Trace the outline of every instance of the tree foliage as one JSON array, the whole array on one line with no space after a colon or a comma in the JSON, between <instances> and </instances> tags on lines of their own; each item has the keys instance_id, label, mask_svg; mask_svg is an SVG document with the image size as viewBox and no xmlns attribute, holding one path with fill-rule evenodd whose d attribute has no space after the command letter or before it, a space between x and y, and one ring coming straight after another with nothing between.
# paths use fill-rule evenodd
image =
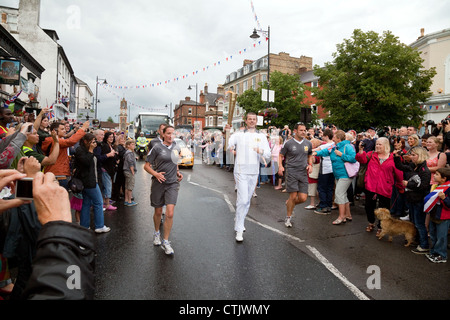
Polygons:
<instances>
[{"instance_id":1,"label":"tree foliage","mask_svg":"<svg viewBox=\"0 0 450 320\"><path fill-rule=\"evenodd\" d=\"M310 106L303 103L303 101L306 96L304 92L305 88L304 84L299 80L299 75L291 75L275 71L270 74L270 90L275 90L275 101L270 103L270 108L277 108L277 116L271 118L271 121L270 125L281 127L287 124L291 126L301 120L301 108L304 107L310 108ZM267 89L267 82L259 83L259 87L257 90L251 89L247 90L237 97L237 103L244 109L246 113L251 112L258 114L264 113L268 106L267 102L261 100L261 95L262 89Z\"/></svg>"},{"instance_id":2,"label":"tree foliage","mask_svg":"<svg viewBox=\"0 0 450 320\"><path fill-rule=\"evenodd\" d=\"M422 68L423 60L416 50L402 43L389 31L384 32L382 36L372 31L365 33L356 28L351 39L345 39L343 43L337 45L337 52L333 53L334 62L325 64L323 68L314 66L314 74L319 77L319 85L323 88L314 90L319 102L330 115L324 122L332 123L344 129L364 130L371 126L382 128L384 126L399 127L403 125L411 125L418 126L426 112L419 105L432 95L429 91L435 73L435 67L428 70Z\"/></svg>"}]
</instances>

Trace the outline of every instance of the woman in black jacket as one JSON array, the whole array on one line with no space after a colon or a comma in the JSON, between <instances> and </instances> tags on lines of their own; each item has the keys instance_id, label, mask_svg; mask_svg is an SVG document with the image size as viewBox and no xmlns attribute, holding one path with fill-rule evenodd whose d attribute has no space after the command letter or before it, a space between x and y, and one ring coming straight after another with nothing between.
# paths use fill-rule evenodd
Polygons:
<instances>
[{"instance_id":1,"label":"woman in black jacket","mask_svg":"<svg viewBox=\"0 0 450 320\"><path fill-rule=\"evenodd\" d=\"M118 208L111 205L110 202L112 190L112 184L116 170L118 158L118 152L114 149L115 137L113 132L106 132L101 146L101 155L113 155L107 157L101 164L102 177L103 189L104 205L107 210L115 210Z\"/></svg>"},{"instance_id":2,"label":"woman in black jacket","mask_svg":"<svg viewBox=\"0 0 450 320\"><path fill-rule=\"evenodd\" d=\"M396 168L404 172L404 179L403 184L405 187L405 197L408 208L411 221L414 223L418 231L419 239L419 244L416 249L411 250L415 253L423 254L429 251L428 233L425 224L426 215L424 212L424 198L430 191L430 186L431 174L426 162L428 155L427 150L421 147L414 147L409 150L411 162L402 163L400 156L396 155L394 158Z\"/></svg>"},{"instance_id":3,"label":"woman in black jacket","mask_svg":"<svg viewBox=\"0 0 450 320\"><path fill-rule=\"evenodd\" d=\"M80 215L80 225L87 228L90 228L90 208L93 207L94 215L95 232L100 233L109 232L110 228L104 225L103 204L102 194L97 182L97 160L93 152L94 148L97 146L97 142L93 134L88 133L80 140L80 146L76 149L75 158L76 177L82 180L84 187L82 194L83 196L83 203Z\"/></svg>"}]
</instances>

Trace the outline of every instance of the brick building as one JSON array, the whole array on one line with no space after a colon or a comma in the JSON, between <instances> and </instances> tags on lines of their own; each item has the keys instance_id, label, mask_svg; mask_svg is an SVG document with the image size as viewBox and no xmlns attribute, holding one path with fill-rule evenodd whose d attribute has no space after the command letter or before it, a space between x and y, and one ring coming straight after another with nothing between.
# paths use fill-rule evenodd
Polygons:
<instances>
[{"instance_id":1,"label":"brick building","mask_svg":"<svg viewBox=\"0 0 450 320\"><path fill-rule=\"evenodd\" d=\"M277 71L288 74L300 74L312 70L312 58L304 56L298 57L291 57L289 53L281 52L278 54L274 54L270 53L270 61L267 60L267 55L255 60L244 60L243 67L233 72L226 76L226 80L224 84L224 92L233 91L238 95L251 88L258 90L258 84L267 80L267 78L269 67L268 63L270 62L270 72ZM232 114L234 126L238 127L244 113L243 109L236 105L233 116ZM227 121L229 116L228 113L228 102L225 102L223 119Z\"/></svg>"},{"instance_id":2,"label":"brick building","mask_svg":"<svg viewBox=\"0 0 450 320\"><path fill-rule=\"evenodd\" d=\"M305 91L306 97L304 103L311 106L311 112L313 113L317 113L319 119L323 119L327 116L327 112L322 108L322 106L315 104L317 103L317 99L312 93L310 90L306 90L308 91ZM318 87L319 77L316 76L312 70L301 74L300 79L301 82L306 86L310 88Z\"/></svg>"},{"instance_id":3,"label":"brick building","mask_svg":"<svg viewBox=\"0 0 450 320\"><path fill-rule=\"evenodd\" d=\"M182 125L191 125L193 128L196 121L201 122L201 128L205 127L205 108L206 108L205 104L199 103L197 101L193 101L190 97L185 97L185 100L180 100L179 104L175 105L174 114L174 126L176 127Z\"/></svg>"}]
</instances>

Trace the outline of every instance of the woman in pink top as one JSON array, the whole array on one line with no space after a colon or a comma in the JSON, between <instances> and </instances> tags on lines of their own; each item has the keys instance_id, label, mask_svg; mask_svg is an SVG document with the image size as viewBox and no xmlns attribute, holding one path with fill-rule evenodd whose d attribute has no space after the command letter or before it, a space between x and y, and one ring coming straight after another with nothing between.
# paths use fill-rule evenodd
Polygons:
<instances>
[{"instance_id":1,"label":"woman in pink top","mask_svg":"<svg viewBox=\"0 0 450 320\"><path fill-rule=\"evenodd\" d=\"M365 193L366 197L365 204L365 209L369 224L366 229L366 231L371 232L375 226L375 218L374 211L376 207L377 198L379 201L379 207L382 208L390 209L391 196L394 185L401 189L402 187L403 173L395 167L393 156L390 152L390 144L387 138L382 137L376 140L375 151L373 151L366 153L360 143L359 151L356 155L356 160L363 164L368 163L364 181L365 183ZM378 226L378 233L382 231L379 224Z\"/></svg>"},{"instance_id":2,"label":"woman in pink top","mask_svg":"<svg viewBox=\"0 0 450 320\"><path fill-rule=\"evenodd\" d=\"M429 157L427 161L427 166L431 173L431 178L430 185L435 184L434 178L434 174L438 168L446 167L445 166L447 162L447 155L443 152L439 152L438 149L440 145L440 141L438 137L433 136L428 138L426 142L426 146L428 151L428 155Z\"/></svg>"}]
</instances>

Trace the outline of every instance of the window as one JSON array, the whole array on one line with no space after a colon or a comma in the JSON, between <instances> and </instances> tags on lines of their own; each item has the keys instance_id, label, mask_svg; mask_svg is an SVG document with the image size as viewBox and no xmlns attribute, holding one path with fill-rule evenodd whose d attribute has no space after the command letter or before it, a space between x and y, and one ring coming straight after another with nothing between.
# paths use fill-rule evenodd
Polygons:
<instances>
[{"instance_id":1,"label":"window","mask_svg":"<svg viewBox=\"0 0 450 320\"><path fill-rule=\"evenodd\" d=\"M256 90L256 77L252 77L252 89L255 90Z\"/></svg>"},{"instance_id":2,"label":"window","mask_svg":"<svg viewBox=\"0 0 450 320\"><path fill-rule=\"evenodd\" d=\"M224 105L223 101L219 101L218 104L218 111L223 111L224 109Z\"/></svg>"},{"instance_id":3,"label":"window","mask_svg":"<svg viewBox=\"0 0 450 320\"><path fill-rule=\"evenodd\" d=\"M223 117L218 117L218 124L216 125L221 126L223 125Z\"/></svg>"},{"instance_id":4,"label":"window","mask_svg":"<svg viewBox=\"0 0 450 320\"><path fill-rule=\"evenodd\" d=\"M188 110L188 115L192 115L192 109L191 106Z\"/></svg>"},{"instance_id":5,"label":"window","mask_svg":"<svg viewBox=\"0 0 450 320\"><path fill-rule=\"evenodd\" d=\"M246 79L243 83L243 91L244 93L247 89L248 91L248 82Z\"/></svg>"}]
</instances>

